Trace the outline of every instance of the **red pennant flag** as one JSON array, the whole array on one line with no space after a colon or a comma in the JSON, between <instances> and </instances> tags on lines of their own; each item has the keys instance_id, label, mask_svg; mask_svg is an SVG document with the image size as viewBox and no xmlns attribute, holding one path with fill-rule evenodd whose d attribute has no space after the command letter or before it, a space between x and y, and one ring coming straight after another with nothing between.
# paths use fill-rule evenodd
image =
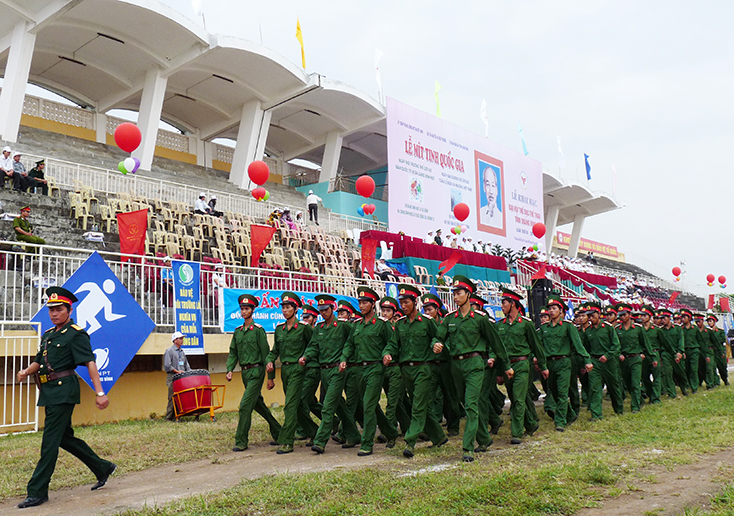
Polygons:
<instances>
[{"instance_id":1,"label":"red pennant flag","mask_svg":"<svg viewBox=\"0 0 734 516\"><path fill-rule=\"evenodd\" d=\"M729 299L728 297L721 297L719 300L722 312L730 312L730 308Z\"/></svg>"},{"instance_id":2,"label":"red pennant flag","mask_svg":"<svg viewBox=\"0 0 734 516\"><path fill-rule=\"evenodd\" d=\"M546 265L542 263L540 267L531 278L531 280L534 280L545 279L546 275Z\"/></svg>"},{"instance_id":3,"label":"red pennant flag","mask_svg":"<svg viewBox=\"0 0 734 516\"><path fill-rule=\"evenodd\" d=\"M263 251L268 245L273 236L276 231L274 227L262 225L256 225L254 224L250 226L251 232L251 249L252 253L251 258L251 266L256 267Z\"/></svg>"},{"instance_id":4,"label":"red pennant flag","mask_svg":"<svg viewBox=\"0 0 734 516\"><path fill-rule=\"evenodd\" d=\"M362 252L361 262L363 271L364 270L372 277L374 277L374 272L376 256L377 240L371 239L363 239L361 240Z\"/></svg>"},{"instance_id":5,"label":"red pennant flag","mask_svg":"<svg viewBox=\"0 0 734 516\"><path fill-rule=\"evenodd\" d=\"M443 276L457 264L461 260L462 256L458 251L454 251L450 257L444 261L440 262L438 269L439 275Z\"/></svg>"},{"instance_id":6,"label":"red pennant flag","mask_svg":"<svg viewBox=\"0 0 734 516\"><path fill-rule=\"evenodd\" d=\"M714 294L709 294L708 297L707 309L712 309L714 306L715 302L715 298Z\"/></svg>"},{"instance_id":7,"label":"red pennant flag","mask_svg":"<svg viewBox=\"0 0 734 516\"><path fill-rule=\"evenodd\" d=\"M120 252L124 254L134 254L144 256L146 251L145 246L145 240L147 228L147 218L148 210L140 210L132 212L117 214L118 231L120 244ZM122 257L122 262L126 262L132 258L127 257Z\"/></svg>"},{"instance_id":8,"label":"red pennant flag","mask_svg":"<svg viewBox=\"0 0 734 516\"><path fill-rule=\"evenodd\" d=\"M671 306L675 301L680 293L681 292L674 292L671 296L668 302L669 306Z\"/></svg>"}]
</instances>

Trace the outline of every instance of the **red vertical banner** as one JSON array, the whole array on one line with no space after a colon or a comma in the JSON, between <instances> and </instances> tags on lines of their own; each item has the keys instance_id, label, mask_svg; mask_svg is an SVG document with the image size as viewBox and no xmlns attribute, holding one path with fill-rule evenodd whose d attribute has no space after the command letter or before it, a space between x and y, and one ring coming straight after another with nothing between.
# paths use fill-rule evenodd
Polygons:
<instances>
[{"instance_id":1,"label":"red vertical banner","mask_svg":"<svg viewBox=\"0 0 734 516\"><path fill-rule=\"evenodd\" d=\"M674 292L671 296L668 302L669 306L673 306L672 305L675 301L680 293L681 292Z\"/></svg>"},{"instance_id":2,"label":"red vertical banner","mask_svg":"<svg viewBox=\"0 0 734 516\"><path fill-rule=\"evenodd\" d=\"M261 225L252 224L250 228L251 230L251 249L252 253L251 258L251 266L256 267L263 251L268 245L276 230L274 227Z\"/></svg>"},{"instance_id":3,"label":"red vertical banner","mask_svg":"<svg viewBox=\"0 0 734 516\"><path fill-rule=\"evenodd\" d=\"M120 253L127 254L145 255L145 240L147 228L147 218L148 210L140 210L132 212L117 214L118 230L120 245ZM122 263L131 259L128 257L122 257Z\"/></svg>"},{"instance_id":4,"label":"red vertical banner","mask_svg":"<svg viewBox=\"0 0 734 516\"><path fill-rule=\"evenodd\" d=\"M709 294L708 297L707 309L711 309L714 307L715 303L715 295L713 294Z\"/></svg>"},{"instance_id":5,"label":"red vertical banner","mask_svg":"<svg viewBox=\"0 0 734 516\"><path fill-rule=\"evenodd\" d=\"M728 313L730 312L730 308L729 299L728 297L723 297L723 296L719 298L720 306L722 311Z\"/></svg>"},{"instance_id":6,"label":"red vertical banner","mask_svg":"<svg viewBox=\"0 0 734 516\"><path fill-rule=\"evenodd\" d=\"M377 240L371 239L361 239L362 251L362 257L361 259L362 269L367 271L370 276L374 277L375 264L376 256Z\"/></svg>"},{"instance_id":7,"label":"red vertical banner","mask_svg":"<svg viewBox=\"0 0 734 516\"><path fill-rule=\"evenodd\" d=\"M450 257L444 261L440 262L438 269L440 275L442 276L449 272L461 259L462 257L461 253L454 251Z\"/></svg>"}]
</instances>

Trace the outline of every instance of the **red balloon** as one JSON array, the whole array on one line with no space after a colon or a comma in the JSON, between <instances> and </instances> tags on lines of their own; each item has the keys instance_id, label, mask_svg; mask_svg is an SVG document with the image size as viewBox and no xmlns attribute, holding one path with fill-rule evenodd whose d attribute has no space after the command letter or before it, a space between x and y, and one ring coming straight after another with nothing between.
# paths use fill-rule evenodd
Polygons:
<instances>
[{"instance_id":1,"label":"red balloon","mask_svg":"<svg viewBox=\"0 0 734 516\"><path fill-rule=\"evenodd\" d=\"M676 266L672 270L672 274L677 277L680 276L681 272L681 268Z\"/></svg>"},{"instance_id":2,"label":"red balloon","mask_svg":"<svg viewBox=\"0 0 734 516\"><path fill-rule=\"evenodd\" d=\"M114 133L115 142L121 150L129 153L134 151L140 144L142 139L142 135L140 130L134 123L126 122L117 126Z\"/></svg>"},{"instance_id":3,"label":"red balloon","mask_svg":"<svg viewBox=\"0 0 734 516\"><path fill-rule=\"evenodd\" d=\"M718 279L719 283L723 285L724 284L726 283L726 277L722 275L718 277Z\"/></svg>"},{"instance_id":4,"label":"red balloon","mask_svg":"<svg viewBox=\"0 0 734 516\"><path fill-rule=\"evenodd\" d=\"M714 274L708 274L706 278L708 283L713 283L715 279L715 278Z\"/></svg>"},{"instance_id":5,"label":"red balloon","mask_svg":"<svg viewBox=\"0 0 734 516\"><path fill-rule=\"evenodd\" d=\"M262 187L258 187L251 192L254 198L259 201L264 199L264 198L266 194L266 190Z\"/></svg>"},{"instance_id":6,"label":"red balloon","mask_svg":"<svg viewBox=\"0 0 734 516\"><path fill-rule=\"evenodd\" d=\"M262 161L253 161L248 167L248 173L250 180L254 183L258 185L262 185L266 183L268 179L270 174L268 165Z\"/></svg>"},{"instance_id":7,"label":"red balloon","mask_svg":"<svg viewBox=\"0 0 734 516\"><path fill-rule=\"evenodd\" d=\"M453 208L454 215L458 220L463 221L467 219L470 213L469 206L465 203L459 203Z\"/></svg>"},{"instance_id":8,"label":"red balloon","mask_svg":"<svg viewBox=\"0 0 734 516\"><path fill-rule=\"evenodd\" d=\"M369 214L371 215L372 213L373 215L376 210L376 206L374 204L370 204L369 206L368 204L369 210Z\"/></svg>"},{"instance_id":9,"label":"red balloon","mask_svg":"<svg viewBox=\"0 0 734 516\"><path fill-rule=\"evenodd\" d=\"M356 189L359 194L364 197L370 197L374 193L375 189L375 183L371 176L363 175L357 179L356 184Z\"/></svg>"},{"instance_id":10,"label":"red balloon","mask_svg":"<svg viewBox=\"0 0 734 516\"><path fill-rule=\"evenodd\" d=\"M535 237L539 239L543 237L544 236L546 232L546 228L544 224L541 222L537 222L539 223L534 224L532 230L533 233Z\"/></svg>"}]
</instances>

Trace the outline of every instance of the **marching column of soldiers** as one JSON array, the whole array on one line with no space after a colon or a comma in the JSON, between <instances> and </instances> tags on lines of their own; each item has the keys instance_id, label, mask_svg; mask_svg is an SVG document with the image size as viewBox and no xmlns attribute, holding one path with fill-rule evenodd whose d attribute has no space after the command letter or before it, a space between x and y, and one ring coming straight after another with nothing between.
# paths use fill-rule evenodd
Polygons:
<instances>
[{"instance_id":1,"label":"marching column of soldiers","mask_svg":"<svg viewBox=\"0 0 734 516\"><path fill-rule=\"evenodd\" d=\"M293 453L295 440L304 439L313 452L323 455L330 440L344 448L358 448L358 457L371 455L377 442L393 449L402 434L404 441L403 456L413 458L419 441L431 441L430 447L441 447L460 434L460 419L465 419L462 441L462 461L473 462L477 453L486 452L504 422L502 418L506 397L499 385L504 385L510 401L510 444L517 445L540 428L535 402L541 395L534 383L539 378L545 393L543 409L561 433L587 410L590 422L602 420L605 389L615 413L622 416L627 396L632 414L640 411L645 404L661 404L661 398L695 393L704 383L707 389L728 384L725 332L717 327L718 317L682 309L678 314L644 305L638 311L625 302L605 308L591 301L578 307L573 321L566 319L568 307L561 297L551 294L540 314L540 327L525 317L521 294L503 288L500 303L504 317L495 322L494 314L483 311L486 302L477 295L475 284L467 276L455 275L451 290L457 310L447 313L440 298L409 284L398 285L399 298L382 297L369 287L358 287L358 308L327 294L316 296L317 307L307 306L294 292L285 292L280 299L285 321L276 326L273 349L268 349L263 328L252 320L259 301L247 293L238 298L244 323L234 331L227 363L227 380L239 364L244 388L233 452L247 450L252 411L256 411L267 420L278 454ZM273 389L276 359L281 362L281 378L285 396L284 421L281 427L265 404L260 392L267 373L267 389ZM384 410L380 402L384 390L387 402Z\"/></svg>"}]
</instances>

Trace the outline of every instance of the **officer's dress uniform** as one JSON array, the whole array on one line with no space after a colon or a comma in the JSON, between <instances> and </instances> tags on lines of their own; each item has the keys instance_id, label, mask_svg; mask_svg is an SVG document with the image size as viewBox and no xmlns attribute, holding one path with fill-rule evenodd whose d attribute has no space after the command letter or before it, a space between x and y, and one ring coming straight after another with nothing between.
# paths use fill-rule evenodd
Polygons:
<instances>
[{"instance_id":1,"label":"officer's dress uniform","mask_svg":"<svg viewBox=\"0 0 734 516\"><path fill-rule=\"evenodd\" d=\"M100 458L84 441L74 436L71 423L74 406L80 403L80 387L79 378L74 371L77 366L95 361L88 333L71 320L59 330L55 328L47 330L43 335L39 351L34 360L40 365L41 385L38 403L38 407L45 407L45 424L41 448L41 456L27 487L28 497L47 497L49 484L57 461L59 448L64 449L79 459L93 472L97 479L104 478L114 466L111 462Z\"/></svg>"}]
</instances>

